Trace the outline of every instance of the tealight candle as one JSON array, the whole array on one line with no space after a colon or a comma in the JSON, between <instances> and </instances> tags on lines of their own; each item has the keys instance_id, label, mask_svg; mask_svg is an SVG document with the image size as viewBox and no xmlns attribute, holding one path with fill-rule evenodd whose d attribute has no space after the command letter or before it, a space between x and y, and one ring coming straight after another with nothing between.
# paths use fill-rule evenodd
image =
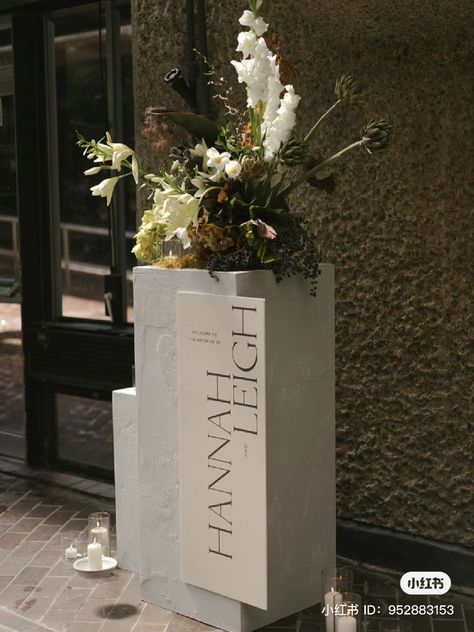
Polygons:
<instances>
[{"instance_id":1,"label":"tealight candle","mask_svg":"<svg viewBox=\"0 0 474 632\"><path fill-rule=\"evenodd\" d=\"M77 557L78 552L76 547L71 544L65 551L65 559L76 559Z\"/></svg>"},{"instance_id":2,"label":"tealight candle","mask_svg":"<svg viewBox=\"0 0 474 632\"><path fill-rule=\"evenodd\" d=\"M102 570L102 545L95 541L87 546L87 550L88 554L88 558L89 570L94 571Z\"/></svg>"}]
</instances>

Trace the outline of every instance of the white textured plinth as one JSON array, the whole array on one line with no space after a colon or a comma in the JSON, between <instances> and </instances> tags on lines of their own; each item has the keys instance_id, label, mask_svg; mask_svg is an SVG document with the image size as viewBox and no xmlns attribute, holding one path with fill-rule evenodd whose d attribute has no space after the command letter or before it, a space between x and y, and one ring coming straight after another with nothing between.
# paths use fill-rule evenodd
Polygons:
<instances>
[{"instance_id":1,"label":"white textured plinth","mask_svg":"<svg viewBox=\"0 0 474 632\"><path fill-rule=\"evenodd\" d=\"M139 544L138 540L139 532L138 509L138 454L136 388L127 388L114 391L112 400L113 410L113 424L114 446L116 512L117 534L117 557L120 568L133 572L139 573Z\"/></svg>"},{"instance_id":2,"label":"white textured plinth","mask_svg":"<svg viewBox=\"0 0 474 632\"><path fill-rule=\"evenodd\" d=\"M165 270L149 267L134 268L135 360L137 382L139 478L139 537L142 598L149 602L231 632L248 632L319 602L321 569L335 564L335 444L334 411L334 278L332 266L323 265L316 299L310 297L307 282L296 278L277 284L272 273L268 271L218 273L218 282L203 270ZM268 517L268 611L261 610L184 583L181 578L179 486L179 446L176 296L178 291L184 291L266 298L267 503Z\"/></svg>"}]
</instances>

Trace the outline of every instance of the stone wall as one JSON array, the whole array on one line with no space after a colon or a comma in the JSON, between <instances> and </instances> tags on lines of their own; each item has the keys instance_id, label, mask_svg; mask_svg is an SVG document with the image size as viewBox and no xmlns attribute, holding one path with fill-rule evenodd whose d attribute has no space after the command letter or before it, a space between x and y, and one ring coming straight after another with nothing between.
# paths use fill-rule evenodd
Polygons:
<instances>
[{"instance_id":1,"label":"stone wall","mask_svg":"<svg viewBox=\"0 0 474 632\"><path fill-rule=\"evenodd\" d=\"M394 140L391 150L379 158L361 154L348 158L337 172L338 187L332 197L303 187L296 196L293 204L308 211L320 236L320 258L337 266L337 362L338 516L426 537L474 547L473 508L474 326L474 231L473 196L469 184L473 149L472 50L469 30L474 18L473 4L468 0L362 0L347 2L332 0L267 1L264 14L272 29L282 36L294 66L294 86L303 98L299 113L300 129L306 129L331 102L335 78L344 71L354 74L369 88L368 106L361 111L338 111L313 142L314 149L325 152L348 144L372 115L388 117L394 123ZM134 40L137 135L142 133L143 112L148 105L181 105L160 80L168 69L184 64L185 1L134 0ZM237 20L245 4L243 0L207 0L209 58L225 76L233 80L233 69L228 66L238 31ZM157 141L152 149L148 137L138 143L152 167L163 148Z\"/></svg>"}]
</instances>

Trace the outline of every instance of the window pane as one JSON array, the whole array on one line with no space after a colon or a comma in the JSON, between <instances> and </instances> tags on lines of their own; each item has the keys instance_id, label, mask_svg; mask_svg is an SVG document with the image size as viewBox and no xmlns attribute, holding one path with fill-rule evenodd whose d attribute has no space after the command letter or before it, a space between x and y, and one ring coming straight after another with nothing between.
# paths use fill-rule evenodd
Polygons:
<instances>
[{"instance_id":1,"label":"window pane","mask_svg":"<svg viewBox=\"0 0 474 632\"><path fill-rule=\"evenodd\" d=\"M11 28L6 24L2 25L0 22L0 67L11 66L13 62L12 55L12 47Z\"/></svg>"},{"instance_id":2,"label":"window pane","mask_svg":"<svg viewBox=\"0 0 474 632\"><path fill-rule=\"evenodd\" d=\"M58 437L58 455L60 459L82 464L96 466L105 469L113 470L113 442L112 407L110 402L83 397L58 394L56 397Z\"/></svg>"},{"instance_id":3,"label":"window pane","mask_svg":"<svg viewBox=\"0 0 474 632\"><path fill-rule=\"evenodd\" d=\"M76 143L76 129L87 138L101 139L107 127L106 70L104 18L97 5L88 5L86 11L82 8L54 18L54 44L56 87L58 171L62 264L62 307L64 316L69 316L106 319L103 301L103 276L110 271L109 211L102 199L91 197L89 188L102 179L101 174L88 178L82 174L87 165Z\"/></svg>"},{"instance_id":4,"label":"window pane","mask_svg":"<svg viewBox=\"0 0 474 632\"><path fill-rule=\"evenodd\" d=\"M132 32L130 7L121 7L120 12L120 36L121 56L123 121L124 141L128 146L135 147L134 129L132 53ZM134 244L133 237L136 231L136 190L132 179L128 177L125 181L125 216L127 267L127 309L128 321L133 321L133 302L132 269L137 261L131 251Z\"/></svg>"},{"instance_id":5,"label":"window pane","mask_svg":"<svg viewBox=\"0 0 474 632\"><path fill-rule=\"evenodd\" d=\"M16 190L16 158L14 124L14 100L13 95L0 95L2 122L0 126L0 277L18 280L19 258L19 249Z\"/></svg>"},{"instance_id":6,"label":"window pane","mask_svg":"<svg viewBox=\"0 0 474 632\"><path fill-rule=\"evenodd\" d=\"M20 304L4 303L0 302L0 436L0 453L6 452L3 446L7 445L6 438L1 436L4 433L24 437L24 397L22 341L21 334L21 317Z\"/></svg>"}]
</instances>

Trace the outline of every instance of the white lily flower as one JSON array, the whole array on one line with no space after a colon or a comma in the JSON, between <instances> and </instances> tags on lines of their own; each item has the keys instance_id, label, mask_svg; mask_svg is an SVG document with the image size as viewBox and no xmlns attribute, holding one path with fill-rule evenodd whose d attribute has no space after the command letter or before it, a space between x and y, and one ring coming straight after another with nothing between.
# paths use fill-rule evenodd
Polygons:
<instances>
[{"instance_id":1,"label":"white lily flower","mask_svg":"<svg viewBox=\"0 0 474 632\"><path fill-rule=\"evenodd\" d=\"M112 169L121 170L122 162L128 158L134 153L132 149L122 143L110 143L113 153L112 154Z\"/></svg>"},{"instance_id":2,"label":"white lily flower","mask_svg":"<svg viewBox=\"0 0 474 632\"><path fill-rule=\"evenodd\" d=\"M97 185L90 188L93 196L107 197L107 206L110 204L115 187L120 177L111 177L113 178L108 178L102 181Z\"/></svg>"},{"instance_id":3,"label":"white lily flower","mask_svg":"<svg viewBox=\"0 0 474 632\"><path fill-rule=\"evenodd\" d=\"M239 20L240 24L249 28L255 32L258 37L262 36L267 30L269 25L260 17L256 17L251 10L245 10Z\"/></svg>"},{"instance_id":4,"label":"white lily flower","mask_svg":"<svg viewBox=\"0 0 474 632\"><path fill-rule=\"evenodd\" d=\"M171 188L163 189L156 189L154 193L154 203L155 205L163 207L167 199L176 195L176 192Z\"/></svg>"},{"instance_id":5,"label":"white lily flower","mask_svg":"<svg viewBox=\"0 0 474 632\"><path fill-rule=\"evenodd\" d=\"M132 157L132 175L136 184L138 185L139 177L139 167L137 158L135 152Z\"/></svg>"},{"instance_id":6,"label":"white lily flower","mask_svg":"<svg viewBox=\"0 0 474 632\"><path fill-rule=\"evenodd\" d=\"M99 149L106 155L106 159L110 159L111 158L113 153L113 149L107 144L101 143L100 142L95 146Z\"/></svg>"},{"instance_id":7,"label":"white lily flower","mask_svg":"<svg viewBox=\"0 0 474 632\"><path fill-rule=\"evenodd\" d=\"M226 174L231 178L233 179L237 178L240 174L242 170L242 166L240 162L236 160L232 160L226 164L225 167Z\"/></svg>"},{"instance_id":8,"label":"white lily flower","mask_svg":"<svg viewBox=\"0 0 474 632\"><path fill-rule=\"evenodd\" d=\"M94 175L98 173L102 170L102 167L98 166L97 167L93 167L84 171L84 175L88 176L90 175Z\"/></svg>"},{"instance_id":9,"label":"white lily flower","mask_svg":"<svg viewBox=\"0 0 474 632\"><path fill-rule=\"evenodd\" d=\"M223 170L225 166L229 161L231 156L229 152L224 152L220 153L216 148L213 147L207 150L207 161L209 166L215 168L218 172Z\"/></svg>"}]
</instances>

